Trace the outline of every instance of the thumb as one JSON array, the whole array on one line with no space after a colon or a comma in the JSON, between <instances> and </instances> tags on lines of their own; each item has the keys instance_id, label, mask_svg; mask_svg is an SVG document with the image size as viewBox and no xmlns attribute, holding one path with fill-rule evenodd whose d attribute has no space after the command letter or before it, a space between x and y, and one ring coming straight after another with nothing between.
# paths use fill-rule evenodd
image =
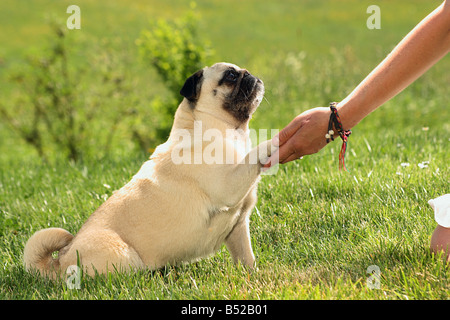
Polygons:
<instances>
[{"instance_id":1,"label":"thumb","mask_svg":"<svg viewBox=\"0 0 450 320\"><path fill-rule=\"evenodd\" d=\"M298 122L299 118L297 115L297 117L293 119L290 123L277 134L274 136L274 140L278 142L278 146L281 146L287 142L297 131L301 126L301 122L299 120Z\"/></svg>"}]
</instances>

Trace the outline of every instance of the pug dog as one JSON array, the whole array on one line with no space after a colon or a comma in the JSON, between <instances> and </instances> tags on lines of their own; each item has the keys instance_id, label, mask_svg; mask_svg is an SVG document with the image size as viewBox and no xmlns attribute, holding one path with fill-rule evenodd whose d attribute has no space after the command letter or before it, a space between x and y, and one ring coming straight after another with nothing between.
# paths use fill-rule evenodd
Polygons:
<instances>
[{"instance_id":1,"label":"pug dog","mask_svg":"<svg viewBox=\"0 0 450 320\"><path fill-rule=\"evenodd\" d=\"M75 236L60 228L50 228L37 231L28 241L24 249L24 264L27 271L36 270L43 275L55 278L62 274L71 266L82 266L84 272L90 275L115 271L130 271L143 268L154 269L191 261L210 255L216 251L225 243L234 261L252 268L255 261L249 234L249 218L256 201L257 187L263 164L277 148L268 140L253 148L249 148L249 120L263 98L264 86L262 81L245 70L228 63L217 63L210 67L205 67L188 78L180 92L184 97L175 114L172 128L168 141L159 146L128 183L106 200L88 219Z\"/></svg>"}]
</instances>

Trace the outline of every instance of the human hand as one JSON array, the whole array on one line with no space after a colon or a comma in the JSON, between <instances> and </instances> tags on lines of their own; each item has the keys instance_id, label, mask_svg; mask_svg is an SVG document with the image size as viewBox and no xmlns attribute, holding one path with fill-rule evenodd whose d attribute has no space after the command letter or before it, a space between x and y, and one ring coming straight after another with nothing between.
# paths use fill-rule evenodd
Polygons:
<instances>
[{"instance_id":1,"label":"human hand","mask_svg":"<svg viewBox=\"0 0 450 320\"><path fill-rule=\"evenodd\" d=\"M327 144L325 136L328 130L328 126L330 115L330 109L325 107L319 107L305 111L296 117L272 139L273 142L276 146L278 143L279 149L270 158L265 166L267 168L275 164L278 158L278 162L283 164L300 158L305 155L313 154L318 152Z\"/></svg>"}]
</instances>

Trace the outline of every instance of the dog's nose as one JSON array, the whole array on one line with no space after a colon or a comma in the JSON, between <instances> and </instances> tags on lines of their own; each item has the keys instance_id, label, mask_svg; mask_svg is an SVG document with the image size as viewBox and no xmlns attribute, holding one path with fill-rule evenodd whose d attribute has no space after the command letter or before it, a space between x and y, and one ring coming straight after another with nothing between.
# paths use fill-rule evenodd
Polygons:
<instances>
[{"instance_id":1,"label":"dog's nose","mask_svg":"<svg viewBox=\"0 0 450 320\"><path fill-rule=\"evenodd\" d=\"M251 75L248 71L247 69L241 69L240 71L240 75L241 73L243 77L244 78Z\"/></svg>"},{"instance_id":2,"label":"dog's nose","mask_svg":"<svg viewBox=\"0 0 450 320\"><path fill-rule=\"evenodd\" d=\"M244 73L243 78L245 78L249 76L250 76L255 79L257 79L255 80L259 83L263 83L263 81L257 77L253 75L246 70L244 68Z\"/></svg>"}]
</instances>

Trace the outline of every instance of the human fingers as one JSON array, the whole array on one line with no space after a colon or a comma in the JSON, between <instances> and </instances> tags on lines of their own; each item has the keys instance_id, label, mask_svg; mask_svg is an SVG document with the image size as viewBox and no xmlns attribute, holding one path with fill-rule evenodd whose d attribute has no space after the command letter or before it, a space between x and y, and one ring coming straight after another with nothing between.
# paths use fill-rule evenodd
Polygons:
<instances>
[{"instance_id":1,"label":"human fingers","mask_svg":"<svg viewBox=\"0 0 450 320\"><path fill-rule=\"evenodd\" d=\"M300 116L297 116L284 128L277 134L274 137L278 143L278 147L283 145L300 129L301 125L301 120Z\"/></svg>"},{"instance_id":2,"label":"human fingers","mask_svg":"<svg viewBox=\"0 0 450 320\"><path fill-rule=\"evenodd\" d=\"M283 164L296 160L299 160L303 158L303 156L299 156L299 153L294 153L289 156L289 157L284 160Z\"/></svg>"},{"instance_id":3,"label":"human fingers","mask_svg":"<svg viewBox=\"0 0 450 320\"><path fill-rule=\"evenodd\" d=\"M288 162L299 158L302 156L301 151L297 144L295 137L293 137L289 140L277 150L277 154L274 155L274 157L277 156L278 163L279 163L283 164Z\"/></svg>"}]
</instances>

